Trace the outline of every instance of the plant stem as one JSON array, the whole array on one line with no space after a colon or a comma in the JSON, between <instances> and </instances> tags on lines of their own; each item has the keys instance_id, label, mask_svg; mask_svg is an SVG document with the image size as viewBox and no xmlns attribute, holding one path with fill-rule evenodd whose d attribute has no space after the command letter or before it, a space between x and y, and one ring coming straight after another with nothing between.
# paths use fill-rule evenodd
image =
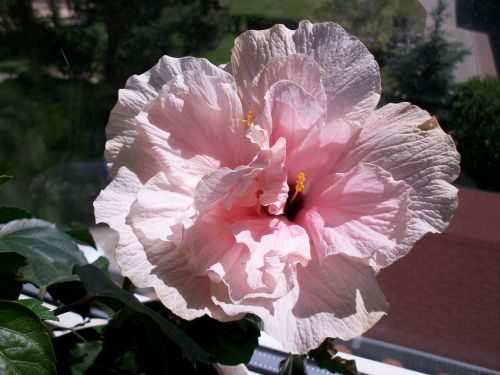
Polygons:
<instances>
[{"instance_id":1,"label":"plant stem","mask_svg":"<svg viewBox=\"0 0 500 375\"><path fill-rule=\"evenodd\" d=\"M78 300L57 308L52 311L55 315L60 315L67 312L71 311L75 308L79 306L88 303L91 299L92 297L89 293L82 298Z\"/></svg>"}]
</instances>

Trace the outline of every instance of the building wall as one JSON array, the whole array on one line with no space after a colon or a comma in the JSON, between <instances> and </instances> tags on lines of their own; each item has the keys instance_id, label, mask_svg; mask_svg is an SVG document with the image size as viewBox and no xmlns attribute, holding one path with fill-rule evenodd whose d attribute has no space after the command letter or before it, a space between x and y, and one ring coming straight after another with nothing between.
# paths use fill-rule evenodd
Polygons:
<instances>
[{"instance_id":1,"label":"building wall","mask_svg":"<svg viewBox=\"0 0 500 375\"><path fill-rule=\"evenodd\" d=\"M456 81L461 82L476 76L484 77L488 75L497 76L497 73L488 34L481 32L473 31L457 27L456 6L456 0L449 0L448 10L447 12L449 16L446 21L444 29L450 40L462 43L471 53L465 57L463 61L457 65L454 73ZM437 7L438 0L418 0L425 9L427 13L426 24L427 27L432 26L433 20L430 13Z\"/></svg>"},{"instance_id":2,"label":"building wall","mask_svg":"<svg viewBox=\"0 0 500 375\"><path fill-rule=\"evenodd\" d=\"M410 254L381 272L378 279L390 305L389 313L366 336L500 371L500 232L500 194L462 188L459 192L459 208L448 229L442 234L428 235L418 242Z\"/></svg>"}]
</instances>

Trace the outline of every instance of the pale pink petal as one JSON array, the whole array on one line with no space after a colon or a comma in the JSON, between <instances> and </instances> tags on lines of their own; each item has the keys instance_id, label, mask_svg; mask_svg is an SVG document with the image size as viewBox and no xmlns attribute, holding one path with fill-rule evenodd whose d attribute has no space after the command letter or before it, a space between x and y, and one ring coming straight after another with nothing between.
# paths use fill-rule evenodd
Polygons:
<instances>
[{"instance_id":1,"label":"pale pink petal","mask_svg":"<svg viewBox=\"0 0 500 375\"><path fill-rule=\"evenodd\" d=\"M209 281L208 277L196 277L189 272L186 260L183 254L177 250L173 243L160 240L145 239L139 231L134 232L133 228L127 222L130 208L143 186L137 176L126 168L122 166L115 178L99 196L94 203L97 222L107 223L110 227L119 233L119 241L115 251L116 260L123 275L129 278L138 287L153 287L159 298L175 313L186 319L192 319L207 314L221 320L233 319L226 316L221 309L211 301ZM151 238L156 236L155 232L146 232ZM148 247L143 247L146 241Z\"/></svg>"},{"instance_id":2,"label":"pale pink petal","mask_svg":"<svg viewBox=\"0 0 500 375\"><path fill-rule=\"evenodd\" d=\"M254 210L250 209L229 212L220 207L211 213L200 217L186 232L182 251L186 254L191 274L199 276L207 275L214 283L223 282L227 287L227 296L234 303L244 303L250 299L254 303L264 307L269 305L271 301L284 296L296 284L295 267L297 263L305 265L310 258L309 239L305 231L299 226L277 217L261 216Z\"/></svg>"},{"instance_id":3,"label":"pale pink petal","mask_svg":"<svg viewBox=\"0 0 500 375\"><path fill-rule=\"evenodd\" d=\"M111 112L108 124L106 128L107 140L105 154L111 176L115 175L120 167L125 165L131 170L138 175L143 183L154 174L154 159L149 156L147 148L137 144L137 124L135 118L151 101L155 99L161 90L163 85L181 73L192 70L202 71L209 75L225 77L225 73L204 59L190 57L178 58L163 56L155 66L144 74L132 76L128 79L124 89L119 90L117 103Z\"/></svg>"},{"instance_id":4,"label":"pale pink petal","mask_svg":"<svg viewBox=\"0 0 500 375\"><path fill-rule=\"evenodd\" d=\"M376 258L377 267L384 267L408 253L415 242L427 232L441 232L446 228L456 208L457 202L457 189L450 184L459 174L459 155L451 138L441 130L436 120L426 112L408 103L388 105L374 112L365 125L356 143L336 169L340 172L348 171L360 163L370 163L379 166L390 173L395 181L403 181L410 186L410 209L411 218L406 232L395 251Z\"/></svg>"},{"instance_id":5,"label":"pale pink petal","mask_svg":"<svg viewBox=\"0 0 500 375\"><path fill-rule=\"evenodd\" d=\"M324 109L316 99L299 86L290 81L279 81L272 86L266 94L265 99L265 106L261 115L255 119L258 124L268 132L271 146L280 138L285 138L286 142L287 154L290 155L313 127L319 124L323 118L324 114Z\"/></svg>"},{"instance_id":6,"label":"pale pink petal","mask_svg":"<svg viewBox=\"0 0 500 375\"><path fill-rule=\"evenodd\" d=\"M326 97L322 82L323 71L312 57L299 54L294 54L286 56L278 56L271 58L261 73L254 80L252 94L251 98L253 102L246 105L245 107L257 113L261 112L264 106L263 100L268 90L278 81L291 81L300 87L311 96L315 98L320 105L324 106L326 102ZM246 96L243 98L250 98Z\"/></svg>"},{"instance_id":7,"label":"pale pink petal","mask_svg":"<svg viewBox=\"0 0 500 375\"><path fill-rule=\"evenodd\" d=\"M388 306L375 278L373 270L369 267L349 260L339 255L333 255L326 258L320 263L311 263L305 268L298 267L298 277L299 289L295 290L286 297L275 302L275 314L263 317L264 329L267 333L283 344L285 350L293 353L302 354L319 346L326 337L335 337L347 340L360 335L370 328L386 313Z\"/></svg>"},{"instance_id":8,"label":"pale pink petal","mask_svg":"<svg viewBox=\"0 0 500 375\"><path fill-rule=\"evenodd\" d=\"M324 70L323 83L327 97L328 122L334 122L338 120L350 124L362 125L364 121L371 113L379 101L381 88L380 81L379 67L373 56L357 38L348 35L343 28L334 23L322 23L312 24L304 20L299 26L293 37L297 53L305 54L313 57Z\"/></svg>"},{"instance_id":9,"label":"pale pink petal","mask_svg":"<svg viewBox=\"0 0 500 375\"><path fill-rule=\"evenodd\" d=\"M234 170L227 168L221 168L212 173L205 176L201 179L196 189L195 200L195 206L201 214L209 212L220 203L224 204L225 209L230 209L235 202L242 197L246 197L244 204L246 206L252 206L256 204L258 199L256 193L258 188L256 184L256 179L262 172L266 164L259 166L240 166Z\"/></svg>"},{"instance_id":10,"label":"pale pink petal","mask_svg":"<svg viewBox=\"0 0 500 375\"><path fill-rule=\"evenodd\" d=\"M135 258L137 259L145 257L142 253L142 248L137 239L130 226L125 222L130 210L130 207L135 200L137 194L143 186L137 175L132 172L125 167L121 167L112 182L99 194L94 203L96 223L104 223L108 225L119 234L118 252L125 255L125 260L130 254L132 264ZM146 280L140 277L139 284L145 285ZM127 267L123 267L121 271L128 273ZM118 261L119 265L122 262Z\"/></svg>"},{"instance_id":11,"label":"pale pink petal","mask_svg":"<svg viewBox=\"0 0 500 375\"><path fill-rule=\"evenodd\" d=\"M249 207L254 206L259 202L262 206L266 206L271 214L279 214L283 212L288 195L287 177L284 169L285 151L285 142L283 138L270 149L263 149L255 159L248 166L240 166L233 170L228 168L220 168L214 172L206 175L201 179L196 188L195 205L201 215L208 212L221 203L226 209L230 209L236 202L242 206Z\"/></svg>"},{"instance_id":12,"label":"pale pink petal","mask_svg":"<svg viewBox=\"0 0 500 375\"><path fill-rule=\"evenodd\" d=\"M309 237L302 227L292 224L288 220L275 217L256 217L236 221L231 225L231 229L234 234L237 243L245 245L250 254L245 266L247 277L247 285L243 284L237 280L242 275L234 272L227 275L225 280L228 284L231 293L231 297L237 301L259 297L268 298L279 298L287 294L296 284L295 266L299 263L305 265L310 259Z\"/></svg>"},{"instance_id":13,"label":"pale pink petal","mask_svg":"<svg viewBox=\"0 0 500 375\"><path fill-rule=\"evenodd\" d=\"M269 134L270 143L272 144L281 137L286 139L286 163L289 183L294 185L298 172L304 172L308 181L306 186L307 190L311 182L316 182L326 174L330 173L336 162L350 146L360 129L355 125L350 125L340 121L330 124L324 124L324 109L317 100L291 81L279 81L272 86L265 96L265 106L261 115L256 119L256 123L264 128Z\"/></svg>"},{"instance_id":14,"label":"pale pink petal","mask_svg":"<svg viewBox=\"0 0 500 375\"><path fill-rule=\"evenodd\" d=\"M136 199L131 206L127 221L132 227L137 236L141 239L143 245L158 240L180 243L181 239L180 237L183 228L190 226L196 213L193 204L194 199L192 191L186 190L176 184L172 184L166 177L164 173L160 172L146 183L136 195Z\"/></svg>"},{"instance_id":15,"label":"pale pink petal","mask_svg":"<svg viewBox=\"0 0 500 375\"><path fill-rule=\"evenodd\" d=\"M307 21L302 21L296 30L290 30L282 25L277 25L268 30L256 31L248 31L242 34L236 39L231 60L225 69L234 75L238 88L238 93L246 106L254 102L253 82L263 71L272 58L278 56L286 56L294 54L303 54L312 57L324 71L322 81L327 96L328 122L333 122L337 120L350 124L361 125L375 107L380 97L380 79L378 66L373 57L359 40L350 36L339 26L333 23L326 23L312 24Z\"/></svg>"},{"instance_id":16,"label":"pale pink petal","mask_svg":"<svg viewBox=\"0 0 500 375\"><path fill-rule=\"evenodd\" d=\"M234 237L228 228L228 224L225 215L229 216L228 212L222 209L218 209L197 219L191 227L186 230L184 237L184 241L182 246L189 266L189 272L197 276L206 276L208 272L215 264L220 262L227 254L238 251ZM240 254L244 257L244 251Z\"/></svg>"},{"instance_id":17,"label":"pale pink petal","mask_svg":"<svg viewBox=\"0 0 500 375\"><path fill-rule=\"evenodd\" d=\"M273 215L278 215L283 214L288 196L289 189L288 182L287 172L285 168L286 148L286 143L284 138L277 139L277 141L269 151L270 157L269 164L260 177L259 183L262 193L259 197L259 201L260 205L267 207L267 211Z\"/></svg>"},{"instance_id":18,"label":"pale pink petal","mask_svg":"<svg viewBox=\"0 0 500 375\"><path fill-rule=\"evenodd\" d=\"M163 243L159 241L155 246L149 246L147 249L147 262L153 266L149 279L149 286L154 288L157 296L162 302L166 306L175 314L184 319L191 320L206 314L218 320L223 321L232 320L238 317L231 317L226 315L219 306L215 305L211 300L211 279L207 276L200 276L193 274L187 260L182 248L177 249L170 243Z\"/></svg>"},{"instance_id":19,"label":"pale pink petal","mask_svg":"<svg viewBox=\"0 0 500 375\"><path fill-rule=\"evenodd\" d=\"M176 77L164 86L158 97L142 112L135 118L141 125L140 136L144 139L144 143L151 151L171 181L194 189L202 176L212 172L222 166L234 167L250 162L259 148L245 135L245 126L241 124L241 105L235 92L234 83L227 73L225 77L209 76L200 71L191 72ZM226 142L232 146L219 147Z\"/></svg>"},{"instance_id":20,"label":"pale pink petal","mask_svg":"<svg viewBox=\"0 0 500 375\"><path fill-rule=\"evenodd\" d=\"M377 166L368 164L361 164L346 173L334 174L326 177L310 189L304 199L304 206L295 221L307 229L318 253L320 261L325 257L332 254L343 254L357 259L357 261L372 265L376 256L383 257L394 252L397 245L404 235L409 217L408 209L409 203L409 186L403 181L394 181L390 173Z\"/></svg>"}]
</instances>

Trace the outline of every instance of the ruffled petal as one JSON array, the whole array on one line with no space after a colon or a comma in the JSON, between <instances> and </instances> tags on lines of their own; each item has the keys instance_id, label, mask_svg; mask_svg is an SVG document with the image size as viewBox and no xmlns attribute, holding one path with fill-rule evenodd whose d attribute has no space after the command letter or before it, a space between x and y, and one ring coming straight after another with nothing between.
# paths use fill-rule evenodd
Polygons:
<instances>
[{"instance_id":1,"label":"ruffled petal","mask_svg":"<svg viewBox=\"0 0 500 375\"><path fill-rule=\"evenodd\" d=\"M271 302L286 295L296 284L295 268L297 263L305 265L310 260L309 238L303 228L279 217L262 216L252 208L227 211L222 206L199 218L186 232L182 250L187 257L190 272L197 276L208 276L214 284L223 283L227 288L227 297L234 303L239 304L248 301L260 306L269 307Z\"/></svg>"},{"instance_id":2,"label":"ruffled petal","mask_svg":"<svg viewBox=\"0 0 500 375\"><path fill-rule=\"evenodd\" d=\"M409 187L404 181L394 181L390 173L377 166L368 164L361 164L346 173L327 176L320 183L313 187L304 198L304 206L296 220L298 224L303 225L308 231L317 251L317 255L320 260L332 254L343 254L357 259L357 261L372 265L375 261L393 253L398 243L404 237L409 216L408 208L409 204Z\"/></svg>"},{"instance_id":3,"label":"ruffled petal","mask_svg":"<svg viewBox=\"0 0 500 375\"><path fill-rule=\"evenodd\" d=\"M296 30L290 30L282 25L277 25L268 30L256 31L248 31L242 34L236 39L230 63L224 68L234 76L238 87L238 93L246 106L261 100L252 96L262 92L253 90L253 82L264 70L273 57L300 54L312 57L323 70L322 82L327 96L328 122L339 120L343 122L360 126L377 104L380 97L380 78L378 65L373 57L360 41L350 36L339 26L333 23L326 23L312 24L307 21L302 21ZM296 83L300 85L300 78Z\"/></svg>"},{"instance_id":4,"label":"ruffled petal","mask_svg":"<svg viewBox=\"0 0 500 375\"><path fill-rule=\"evenodd\" d=\"M301 87L290 81L279 81L270 88L265 97L265 104L262 114L256 119L256 123L263 127L269 133L269 142L272 144L280 138L286 139L286 165L289 183L293 184L299 172L304 172L308 181L305 187L309 188L311 183L316 183L333 169L337 161L355 140L360 128L338 121L334 124L324 124L325 111L319 102Z\"/></svg>"},{"instance_id":5,"label":"ruffled petal","mask_svg":"<svg viewBox=\"0 0 500 375\"><path fill-rule=\"evenodd\" d=\"M264 105L263 99L270 88L276 83L280 81L290 81L297 85L314 98L323 107L326 102L326 96L322 81L323 71L313 58L305 55L296 54L285 56L280 56L272 57L267 64L262 72L254 80L252 94L252 103L244 103L245 108L250 109L256 113L260 113ZM248 99L248 95L244 98Z\"/></svg>"},{"instance_id":6,"label":"ruffled petal","mask_svg":"<svg viewBox=\"0 0 500 375\"><path fill-rule=\"evenodd\" d=\"M253 161L248 166L240 166L235 169L221 168L210 174L205 175L196 186L195 205L199 212L203 214L210 211L219 204L223 205L225 209L230 209L236 202L241 206L248 207L255 206L258 202L263 206L267 207L269 212L274 215L283 213L288 194L288 188L286 175L284 167L285 155L285 141L282 137L271 149L263 149Z\"/></svg>"},{"instance_id":7,"label":"ruffled petal","mask_svg":"<svg viewBox=\"0 0 500 375\"><path fill-rule=\"evenodd\" d=\"M373 56L357 38L348 35L343 28L334 23L322 23L312 24L307 21L302 21L293 37L297 53L305 54L313 57L324 70L323 83L327 97L328 123L338 120L351 124L362 125L364 121L371 113L379 101L381 89L379 67Z\"/></svg>"},{"instance_id":8,"label":"ruffled petal","mask_svg":"<svg viewBox=\"0 0 500 375\"><path fill-rule=\"evenodd\" d=\"M303 354L319 346L326 337L336 337L341 339L348 340L360 335L370 328L386 313L388 306L375 278L373 270L368 266L353 262L339 255L333 255L326 258L320 263L309 263L307 267L298 269L298 278L299 288L275 303L275 312L263 318L265 332L278 340L284 346L284 350L294 353Z\"/></svg>"},{"instance_id":9,"label":"ruffled petal","mask_svg":"<svg viewBox=\"0 0 500 375\"><path fill-rule=\"evenodd\" d=\"M115 257L123 275L129 278L138 287L153 287L160 300L174 312L185 319L192 319L207 314L221 320L235 319L226 315L221 308L212 302L209 281L208 277L197 277L189 271L187 262L183 253L178 251L174 243L155 238L166 236L159 228L146 228L143 220L139 220L140 231L135 230L128 222L129 210L143 186L138 177L125 167L121 167L115 178L106 189L102 191L94 203L97 222L107 223L110 227L119 233L119 239L115 252ZM150 193L154 190L151 186L158 186L152 182L146 188ZM155 218L148 218L150 224L155 224ZM180 233L172 233L173 237L180 238ZM169 229L173 231L181 231L181 227ZM162 228L168 233L169 228Z\"/></svg>"},{"instance_id":10,"label":"ruffled petal","mask_svg":"<svg viewBox=\"0 0 500 375\"><path fill-rule=\"evenodd\" d=\"M158 97L142 112L136 118L141 126L139 135L144 138L144 142L152 152L170 180L180 185L194 189L201 177L223 166L233 167L250 162L259 148L245 136L245 128L241 123L241 106L231 77L226 72L223 80L220 76L209 76L201 71L190 71L176 77L164 86ZM229 147L220 147L221 144L229 144Z\"/></svg>"},{"instance_id":11,"label":"ruffled petal","mask_svg":"<svg viewBox=\"0 0 500 375\"><path fill-rule=\"evenodd\" d=\"M143 183L150 178L157 169L153 158L149 155L148 148L137 142L138 128L135 118L148 104L157 97L164 84L168 82L181 73L192 70L204 72L208 75L225 77L224 72L206 60L192 57L177 58L163 56L155 66L146 73L132 76L128 79L124 89L119 90L118 100L110 115L109 121L106 130L107 140L105 154L111 176L115 176L120 167L126 165L128 169L136 173Z\"/></svg>"},{"instance_id":12,"label":"ruffled petal","mask_svg":"<svg viewBox=\"0 0 500 375\"><path fill-rule=\"evenodd\" d=\"M360 163L370 163L379 166L390 173L395 181L403 181L411 187L409 209L411 216L406 232L394 251L374 259L378 268L386 267L394 261L408 253L415 242L428 232L441 232L446 228L457 206L457 189L450 184L459 174L459 155L451 138L441 130L436 120L425 111L408 103L388 105L374 112L367 121L355 144L336 169L340 172L348 171Z\"/></svg>"},{"instance_id":13,"label":"ruffled petal","mask_svg":"<svg viewBox=\"0 0 500 375\"><path fill-rule=\"evenodd\" d=\"M245 272L247 276L247 284L238 283L241 273L232 272L225 279L231 292L231 297L239 302L246 299L259 298L279 298L285 296L296 284L296 276L295 267L298 262L305 266L310 259L309 237L303 228L293 224L284 219L273 217L258 217L235 221L230 228L234 234L237 243L244 245L249 250L249 258L245 265Z\"/></svg>"},{"instance_id":14,"label":"ruffled petal","mask_svg":"<svg viewBox=\"0 0 500 375\"><path fill-rule=\"evenodd\" d=\"M146 183L137 194L135 200L132 204L127 219L136 234L144 245L156 240L167 241L180 244L182 229L191 225L196 212L194 208L194 193L168 181L164 173L160 172Z\"/></svg>"},{"instance_id":15,"label":"ruffled petal","mask_svg":"<svg viewBox=\"0 0 500 375\"><path fill-rule=\"evenodd\" d=\"M272 146L279 138L286 138L287 156L293 154L297 146L306 136L309 131L315 126L320 124L324 114L324 109L317 101L314 97L309 94L301 87L290 81L280 81L271 86L265 97L265 106L261 115L256 119L256 123L266 129L269 135L269 141Z\"/></svg>"}]
</instances>

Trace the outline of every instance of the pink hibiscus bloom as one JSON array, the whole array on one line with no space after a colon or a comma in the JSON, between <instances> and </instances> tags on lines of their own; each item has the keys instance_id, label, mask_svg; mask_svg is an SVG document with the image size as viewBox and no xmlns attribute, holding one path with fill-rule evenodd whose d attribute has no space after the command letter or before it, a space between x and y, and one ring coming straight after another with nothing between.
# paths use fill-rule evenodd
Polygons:
<instances>
[{"instance_id":1,"label":"pink hibiscus bloom","mask_svg":"<svg viewBox=\"0 0 500 375\"><path fill-rule=\"evenodd\" d=\"M96 198L95 207L97 221L106 223L120 234L115 257L123 273L139 287L153 287L161 301L176 314L189 320L206 314L226 322L252 312L262 318L265 331L294 353L304 353L320 344L327 336L349 339L366 331L384 315L388 307L374 274L409 252L414 243L426 233L444 231L456 207L456 189L450 184L458 175L459 156L452 141L428 113L407 103L388 105L375 111L381 93L378 65L363 45L336 24L301 22L296 31L279 25L265 31L249 31L237 37L231 60L222 70L204 59L163 57L149 72L129 78L111 114L107 130L106 158L114 181Z\"/></svg>"}]
</instances>

